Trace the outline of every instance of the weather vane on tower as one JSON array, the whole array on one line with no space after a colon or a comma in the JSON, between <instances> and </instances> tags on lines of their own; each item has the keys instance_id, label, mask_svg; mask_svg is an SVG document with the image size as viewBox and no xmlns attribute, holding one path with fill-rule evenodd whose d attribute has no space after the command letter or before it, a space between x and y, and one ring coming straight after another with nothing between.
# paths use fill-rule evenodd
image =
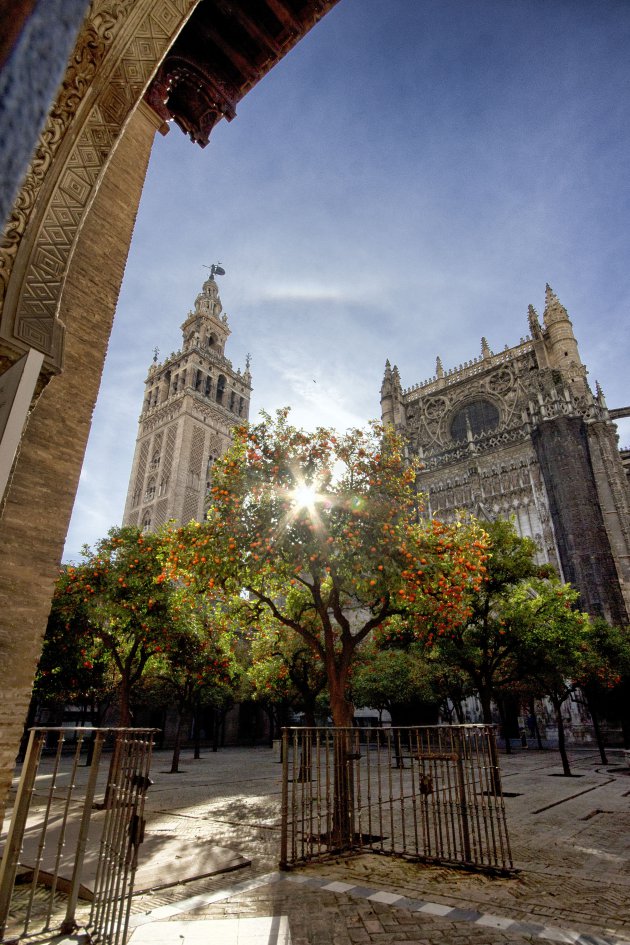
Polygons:
<instances>
[{"instance_id":1,"label":"weather vane on tower","mask_svg":"<svg viewBox=\"0 0 630 945\"><path fill-rule=\"evenodd\" d=\"M221 265L219 261L218 263L210 265L209 267L204 265L203 268L206 268L210 270L210 277L212 280L216 274L220 276L225 275L225 271Z\"/></svg>"}]
</instances>

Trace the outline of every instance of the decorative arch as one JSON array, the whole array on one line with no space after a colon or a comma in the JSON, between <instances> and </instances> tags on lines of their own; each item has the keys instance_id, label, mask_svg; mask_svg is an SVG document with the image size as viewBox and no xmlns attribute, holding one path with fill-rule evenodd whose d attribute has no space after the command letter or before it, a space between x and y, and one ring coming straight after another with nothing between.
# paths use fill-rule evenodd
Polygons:
<instances>
[{"instance_id":1,"label":"decorative arch","mask_svg":"<svg viewBox=\"0 0 630 945\"><path fill-rule=\"evenodd\" d=\"M203 147L213 126L221 117L233 118L237 102L332 7L337 0L262 0L253 13L221 0L93 0L7 225L0 253L0 375L32 348L44 354L44 363L9 485L0 503L0 653L13 672L0 693L0 712L6 721L0 736L0 810L6 795L21 734L96 399L112 320L155 131L171 118ZM187 55L190 35L196 40L197 57ZM221 73L227 61L230 81ZM0 25L4 26L7 14L0 12Z\"/></svg>"}]
</instances>

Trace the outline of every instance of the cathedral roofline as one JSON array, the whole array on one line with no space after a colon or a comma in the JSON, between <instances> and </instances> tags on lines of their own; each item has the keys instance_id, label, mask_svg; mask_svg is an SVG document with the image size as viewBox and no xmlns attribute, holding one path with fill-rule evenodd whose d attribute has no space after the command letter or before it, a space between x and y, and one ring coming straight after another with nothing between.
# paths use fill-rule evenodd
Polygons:
<instances>
[{"instance_id":1,"label":"cathedral roofline","mask_svg":"<svg viewBox=\"0 0 630 945\"><path fill-rule=\"evenodd\" d=\"M417 384L403 390L404 396L420 392L427 394L448 387L472 376L489 371L502 363L513 360L515 356L520 356L534 350L534 342L529 334L512 347L505 346L504 350L496 354L481 355L456 367L448 369L441 368L443 373L439 373Z\"/></svg>"}]
</instances>

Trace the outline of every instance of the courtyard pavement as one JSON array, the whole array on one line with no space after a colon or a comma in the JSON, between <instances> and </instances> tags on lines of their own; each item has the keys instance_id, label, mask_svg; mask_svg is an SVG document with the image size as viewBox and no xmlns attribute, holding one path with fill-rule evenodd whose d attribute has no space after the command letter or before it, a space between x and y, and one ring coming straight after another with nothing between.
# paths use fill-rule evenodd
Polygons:
<instances>
[{"instance_id":1,"label":"courtyard pavement","mask_svg":"<svg viewBox=\"0 0 630 945\"><path fill-rule=\"evenodd\" d=\"M557 753L530 750L501 756L505 801L516 872L510 878L436 867L370 854L333 859L285 873L277 870L280 833L280 766L276 751L240 748L205 754L198 762L183 755L180 774L168 775L169 753L156 753L152 774L155 782L147 796L147 833L156 838L176 835L181 844L191 840L224 848L230 853L242 856L250 865L219 874L145 892L133 897L130 945L196 945L200 941L225 945L347 945L354 943L417 943L423 945L488 945L534 941L566 942L581 945L630 945L630 773L621 754L611 753L607 767L592 750L571 753L574 778L563 778ZM169 868L165 868L162 882L169 882Z\"/></svg>"}]
</instances>

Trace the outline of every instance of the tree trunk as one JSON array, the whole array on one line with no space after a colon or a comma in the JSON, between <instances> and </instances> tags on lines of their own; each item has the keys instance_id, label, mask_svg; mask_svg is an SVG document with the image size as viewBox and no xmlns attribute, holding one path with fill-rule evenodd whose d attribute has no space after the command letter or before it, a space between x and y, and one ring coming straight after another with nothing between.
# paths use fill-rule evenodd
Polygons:
<instances>
[{"instance_id":1,"label":"tree trunk","mask_svg":"<svg viewBox=\"0 0 630 945\"><path fill-rule=\"evenodd\" d=\"M275 720L275 713L273 705L269 705L264 707L268 718L269 726L268 746L271 750L273 748L274 734L276 725Z\"/></svg>"},{"instance_id":2,"label":"tree trunk","mask_svg":"<svg viewBox=\"0 0 630 945\"><path fill-rule=\"evenodd\" d=\"M493 724L493 720L491 706L491 697L489 691L479 687L478 692L482 710L482 716L484 724L492 726Z\"/></svg>"},{"instance_id":3,"label":"tree trunk","mask_svg":"<svg viewBox=\"0 0 630 945\"><path fill-rule=\"evenodd\" d=\"M119 709L120 713L119 726L125 728L130 727L131 723L130 698L130 687L129 680L123 677L120 684L120 690Z\"/></svg>"},{"instance_id":4,"label":"tree trunk","mask_svg":"<svg viewBox=\"0 0 630 945\"><path fill-rule=\"evenodd\" d=\"M332 843L336 848L346 849L351 846L354 836L354 764L358 756L358 739L354 738L352 727L354 710L352 704L345 697L345 679L331 678L329 673L329 685L331 712L334 726L333 736L334 742L334 779L333 802Z\"/></svg>"},{"instance_id":5,"label":"tree trunk","mask_svg":"<svg viewBox=\"0 0 630 945\"><path fill-rule=\"evenodd\" d=\"M491 697L489 691L482 689L478 689L479 696L482 708L483 723L489 727L488 739L489 751L491 762L489 791L496 796L500 796L502 792L497 744L491 708Z\"/></svg>"},{"instance_id":6,"label":"tree trunk","mask_svg":"<svg viewBox=\"0 0 630 945\"><path fill-rule=\"evenodd\" d=\"M564 776L571 777L571 772L566 749L566 743L564 723L562 716L562 702L552 698L552 702L556 716L558 731L558 748L562 762Z\"/></svg>"},{"instance_id":7,"label":"tree trunk","mask_svg":"<svg viewBox=\"0 0 630 945\"><path fill-rule=\"evenodd\" d=\"M218 752L221 722L221 712L217 709L213 709L213 731L212 752L214 753Z\"/></svg>"},{"instance_id":8,"label":"tree trunk","mask_svg":"<svg viewBox=\"0 0 630 945\"><path fill-rule=\"evenodd\" d=\"M194 760L200 760L200 707L197 702L194 709L193 719L194 733Z\"/></svg>"},{"instance_id":9,"label":"tree trunk","mask_svg":"<svg viewBox=\"0 0 630 945\"><path fill-rule=\"evenodd\" d=\"M172 758L170 773L179 773L179 763L181 744L181 738L183 726L184 714L181 708L178 712L178 720Z\"/></svg>"},{"instance_id":10,"label":"tree trunk","mask_svg":"<svg viewBox=\"0 0 630 945\"><path fill-rule=\"evenodd\" d=\"M535 705L534 699L532 698L529 704L529 708L530 714L533 720L533 724L535 736L537 741L537 747L539 750L543 750L542 740L538 723L538 718L536 714Z\"/></svg>"},{"instance_id":11,"label":"tree trunk","mask_svg":"<svg viewBox=\"0 0 630 945\"><path fill-rule=\"evenodd\" d=\"M503 733L505 750L506 754L512 754L511 742L509 734L508 724L504 704L503 706L502 700L497 700L497 706L499 714L501 729Z\"/></svg>"},{"instance_id":12,"label":"tree trunk","mask_svg":"<svg viewBox=\"0 0 630 945\"><path fill-rule=\"evenodd\" d=\"M608 762L598 717L590 699L585 691L584 695L586 700L586 704L592 719L596 743L599 751L602 764L607 766Z\"/></svg>"}]
</instances>

